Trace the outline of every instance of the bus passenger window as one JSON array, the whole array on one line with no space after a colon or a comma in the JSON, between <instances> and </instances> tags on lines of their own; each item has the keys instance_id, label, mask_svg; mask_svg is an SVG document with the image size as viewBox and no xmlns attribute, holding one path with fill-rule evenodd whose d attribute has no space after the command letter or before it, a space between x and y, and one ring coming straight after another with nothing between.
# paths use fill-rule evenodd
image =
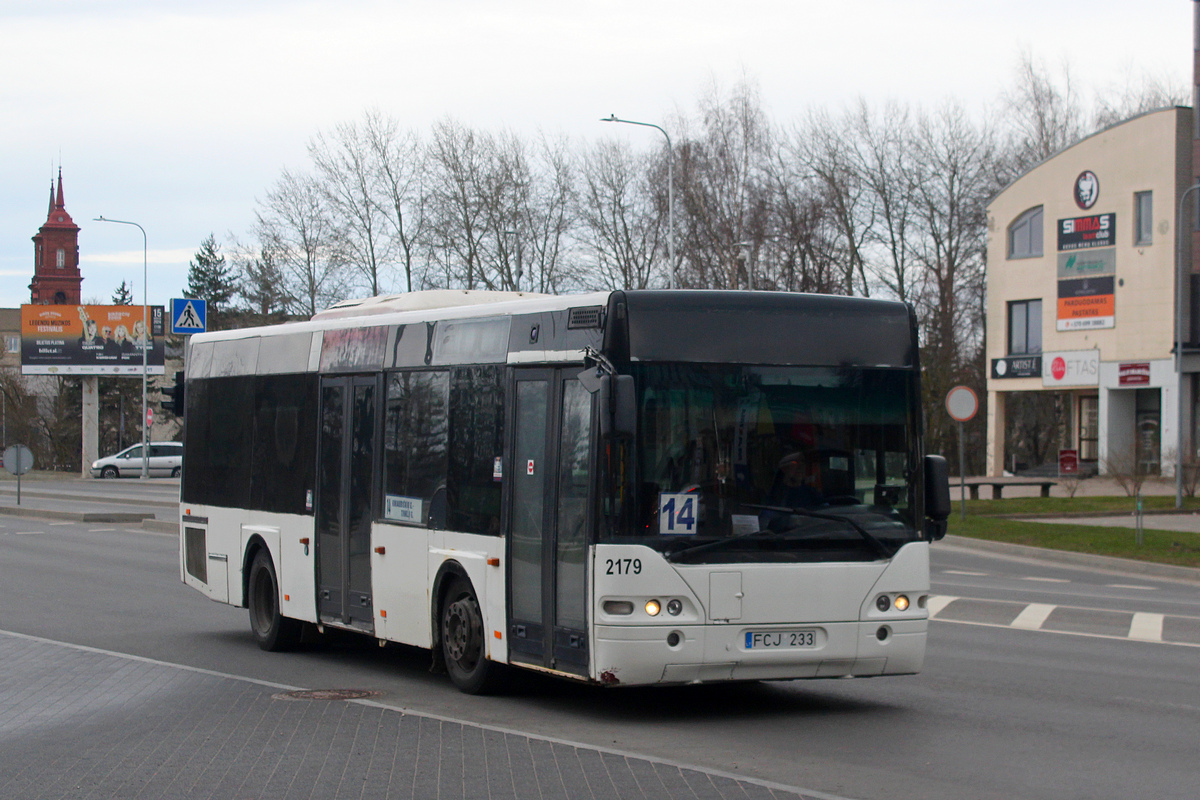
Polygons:
<instances>
[{"instance_id":1,"label":"bus passenger window","mask_svg":"<svg viewBox=\"0 0 1200 800\"><path fill-rule=\"evenodd\" d=\"M441 528L445 526L445 501L447 478L448 428L447 409L448 373L444 372L403 372L391 374L388 379L384 442L384 519L403 524Z\"/></svg>"}]
</instances>

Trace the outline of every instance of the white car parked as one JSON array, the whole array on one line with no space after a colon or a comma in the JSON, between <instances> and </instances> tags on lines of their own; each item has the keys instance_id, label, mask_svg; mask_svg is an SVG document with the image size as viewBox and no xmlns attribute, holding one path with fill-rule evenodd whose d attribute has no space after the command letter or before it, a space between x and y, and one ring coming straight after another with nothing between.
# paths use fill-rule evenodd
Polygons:
<instances>
[{"instance_id":1,"label":"white car parked","mask_svg":"<svg viewBox=\"0 0 1200 800\"><path fill-rule=\"evenodd\" d=\"M114 455L99 459L90 466L93 477L109 478L128 477L137 477L141 475L143 461L141 444L136 444ZM148 464L148 476L153 477L180 477L183 457L183 445L179 442L154 442L149 444L150 457Z\"/></svg>"}]
</instances>

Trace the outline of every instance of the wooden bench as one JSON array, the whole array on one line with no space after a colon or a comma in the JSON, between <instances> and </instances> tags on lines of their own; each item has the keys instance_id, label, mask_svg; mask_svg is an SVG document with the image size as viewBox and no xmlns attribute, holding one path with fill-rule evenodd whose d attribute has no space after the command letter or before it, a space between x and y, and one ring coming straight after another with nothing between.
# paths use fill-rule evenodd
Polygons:
<instances>
[{"instance_id":1,"label":"wooden bench","mask_svg":"<svg viewBox=\"0 0 1200 800\"><path fill-rule=\"evenodd\" d=\"M1002 492L1004 487L1025 486L1035 486L1040 487L1040 497L1049 497L1051 487L1057 485L1057 481L1045 479L999 478L992 479L987 478L966 478L966 486L969 491L970 499L975 500L979 499L979 487L984 486L992 486L992 499L1002 499ZM951 480L952 487L957 487L959 483Z\"/></svg>"}]
</instances>

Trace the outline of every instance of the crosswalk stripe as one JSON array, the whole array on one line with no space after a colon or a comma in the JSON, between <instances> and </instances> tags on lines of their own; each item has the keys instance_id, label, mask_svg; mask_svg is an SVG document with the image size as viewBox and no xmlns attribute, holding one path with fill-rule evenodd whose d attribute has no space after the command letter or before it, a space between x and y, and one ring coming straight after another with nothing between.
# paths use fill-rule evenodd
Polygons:
<instances>
[{"instance_id":1,"label":"crosswalk stripe","mask_svg":"<svg viewBox=\"0 0 1200 800\"><path fill-rule=\"evenodd\" d=\"M934 595L929 598L927 602L927 607L930 618L933 618L957 598L952 596Z\"/></svg>"},{"instance_id":2,"label":"crosswalk stripe","mask_svg":"<svg viewBox=\"0 0 1200 800\"><path fill-rule=\"evenodd\" d=\"M1039 630L1049 616L1055 609L1055 605L1031 603L1010 623L1011 627L1027 630Z\"/></svg>"},{"instance_id":3,"label":"crosswalk stripe","mask_svg":"<svg viewBox=\"0 0 1200 800\"><path fill-rule=\"evenodd\" d=\"M1162 641L1164 614L1136 612L1133 615L1128 636L1132 639L1148 641Z\"/></svg>"}]
</instances>

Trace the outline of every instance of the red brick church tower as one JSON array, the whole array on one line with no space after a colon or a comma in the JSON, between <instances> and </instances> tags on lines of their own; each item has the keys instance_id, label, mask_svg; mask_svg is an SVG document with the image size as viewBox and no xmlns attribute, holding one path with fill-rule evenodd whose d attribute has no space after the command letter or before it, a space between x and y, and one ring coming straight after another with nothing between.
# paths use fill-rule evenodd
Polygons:
<instances>
[{"instance_id":1,"label":"red brick church tower","mask_svg":"<svg viewBox=\"0 0 1200 800\"><path fill-rule=\"evenodd\" d=\"M81 302L81 286L82 278L79 267L78 227L65 210L62 180L60 167L56 194L52 181L48 216L47 220L32 239L35 245L35 273L31 283L31 304L76 305Z\"/></svg>"}]
</instances>

